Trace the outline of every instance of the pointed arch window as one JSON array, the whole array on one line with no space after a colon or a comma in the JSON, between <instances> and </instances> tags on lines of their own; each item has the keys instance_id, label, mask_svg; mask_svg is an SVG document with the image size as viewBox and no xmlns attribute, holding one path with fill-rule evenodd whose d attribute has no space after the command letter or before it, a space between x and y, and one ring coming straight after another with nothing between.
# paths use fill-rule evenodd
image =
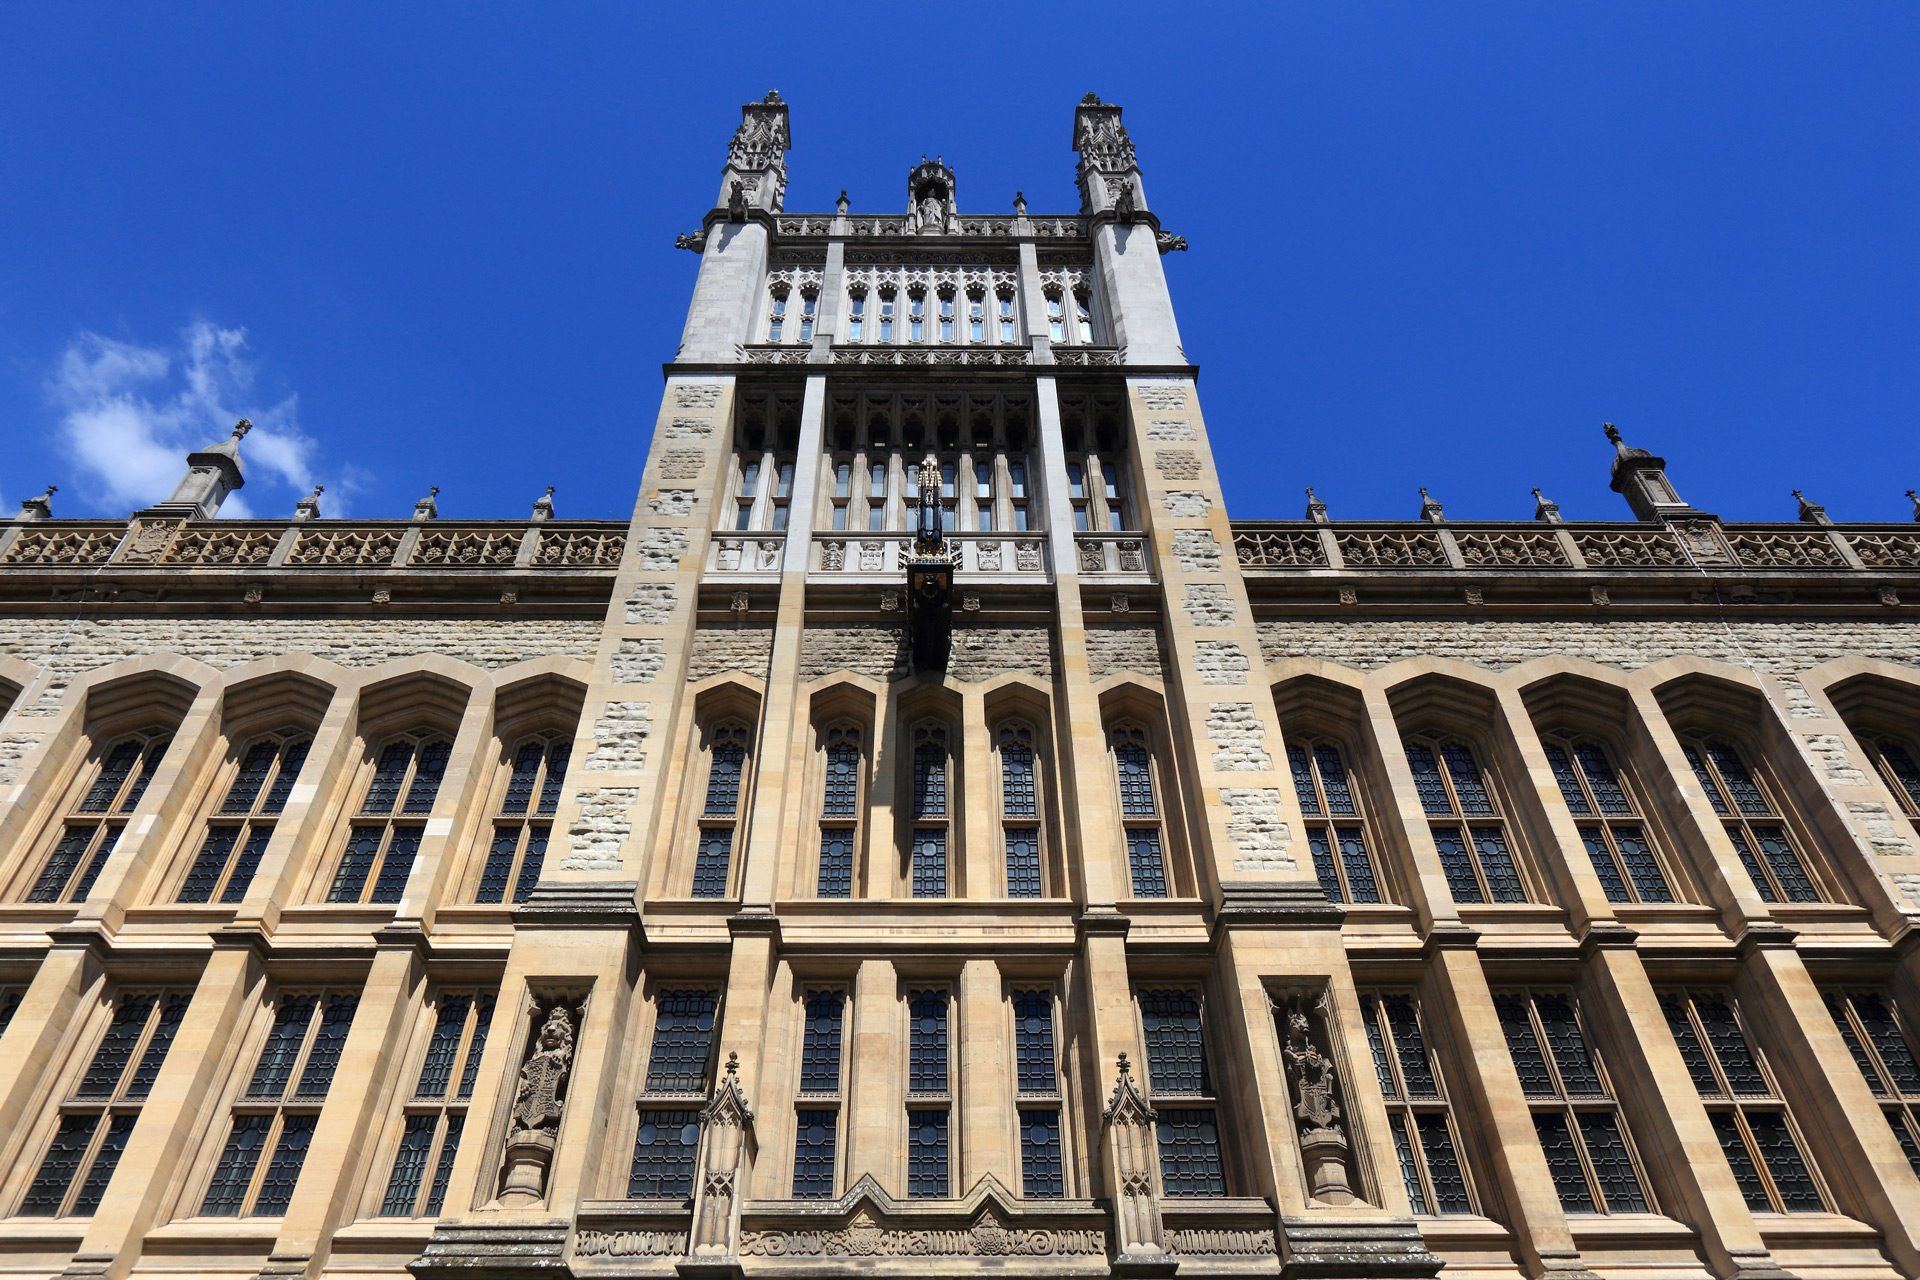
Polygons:
<instances>
[{"instance_id":1,"label":"pointed arch window","mask_svg":"<svg viewBox=\"0 0 1920 1280\"><path fill-rule=\"evenodd\" d=\"M437 1217L442 1211L496 1001L495 992L441 990L433 1002L433 1022L422 1053L420 1070L403 1114L402 1131L378 1213L386 1217Z\"/></svg>"},{"instance_id":2,"label":"pointed arch window","mask_svg":"<svg viewBox=\"0 0 1920 1280\"><path fill-rule=\"evenodd\" d=\"M973 343L985 342L985 307L983 290L973 289L968 292L968 340Z\"/></svg>"},{"instance_id":3,"label":"pointed arch window","mask_svg":"<svg viewBox=\"0 0 1920 1280\"><path fill-rule=\"evenodd\" d=\"M695 898L725 898L728 892L732 859L741 812L750 732L743 722L724 722L713 727L708 733L706 791L700 822L692 891Z\"/></svg>"},{"instance_id":4,"label":"pointed arch window","mask_svg":"<svg viewBox=\"0 0 1920 1280\"><path fill-rule=\"evenodd\" d=\"M788 291L784 288L778 288L772 293L768 332L768 342L773 343L782 343L785 325L788 300Z\"/></svg>"},{"instance_id":5,"label":"pointed arch window","mask_svg":"<svg viewBox=\"0 0 1920 1280\"><path fill-rule=\"evenodd\" d=\"M1869 751L1897 801L1910 818L1920 818L1920 745L1901 737L1885 734L1866 739Z\"/></svg>"},{"instance_id":6,"label":"pointed arch window","mask_svg":"<svg viewBox=\"0 0 1920 1280\"><path fill-rule=\"evenodd\" d=\"M1675 899L1668 876L1623 774L1616 768L1606 748L1595 739L1573 734L1554 734L1543 737L1543 748L1563 798L1576 819L1588 857L1610 902L1672 903Z\"/></svg>"},{"instance_id":7,"label":"pointed arch window","mask_svg":"<svg viewBox=\"0 0 1920 1280\"><path fill-rule=\"evenodd\" d=\"M1016 342L1016 321L1014 311L1014 298L1011 290L1003 290L996 295L999 333L999 341L1004 344Z\"/></svg>"},{"instance_id":8,"label":"pointed arch window","mask_svg":"<svg viewBox=\"0 0 1920 1280\"><path fill-rule=\"evenodd\" d=\"M92 758L88 775L24 899L30 903L82 902L89 896L130 815L144 796L171 741L171 730L155 728L119 737Z\"/></svg>"},{"instance_id":9,"label":"pointed arch window","mask_svg":"<svg viewBox=\"0 0 1920 1280\"><path fill-rule=\"evenodd\" d=\"M1723 738L1699 737L1683 741L1682 750L1714 813L1722 819L1729 838L1762 899L1771 903L1820 902L1821 894L1767 789L1755 774L1741 749Z\"/></svg>"},{"instance_id":10,"label":"pointed arch window","mask_svg":"<svg viewBox=\"0 0 1920 1280\"><path fill-rule=\"evenodd\" d=\"M542 870L550 837L552 816L556 811L571 754L571 739L554 735L544 735L521 742L512 752L510 770L492 832L492 839L475 898L479 903L501 903L510 899L515 904L527 902Z\"/></svg>"},{"instance_id":11,"label":"pointed arch window","mask_svg":"<svg viewBox=\"0 0 1920 1280\"><path fill-rule=\"evenodd\" d=\"M1161 817L1155 774L1156 763L1146 732L1138 726L1121 726L1111 731L1110 740L1117 776L1132 893L1136 898L1163 898L1169 896L1169 880L1166 864Z\"/></svg>"},{"instance_id":12,"label":"pointed arch window","mask_svg":"<svg viewBox=\"0 0 1920 1280\"><path fill-rule=\"evenodd\" d=\"M1458 737L1424 735L1407 738L1404 745L1422 807L1430 821L1432 835L1448 885L1456 901L1466 903L1517 903L1529 900L1509 843L1507 825L1473 747Z\"/></svg>"},{"instance_id":13,"label":"pointed arch window","mask_svg":"<svg viewBox=\"0 0 1920 1280\"><path fill-rule=\"evenodd\" d=\"M1891 1129L1911 1167L1920 1175L1920 1062L1915 1053L1916 1037L1905 1028L1890 991L1833 988L1823 991L1823 999L1850 1054L1882 1108Z\"/></svg>"},{"instance_id":14,"label":"pointed arch window","mask_svg":"<svg viewBox=\"0 0 1920 1280\"><path fill-rule=\"evenodd\" d=\"M859 727L848 725L832 725L825 730L824 771L816 893L819 898L847 898L851 897L855 856L864 809L862 791L862 739Z\"/></svg>"},{"instance_id":15,"label":"pointed arch window","mask_svg":"<svg viewBox=\"0 0 1920 1280\"><path fill-rule=\"evenodd\" d=\"M252 740L242 752L226 792L209 823L200 849L175 899L181 903L242 902L311 747L311 740L303 731L288 731Z\"/></svg>"},{"instance_id":16,"label":"pointed arch window","mask_svg":"<svg viewBox=\"0 0 1920 1280\"><path fill-rule=\"evenodd\" d=\"M943 724L928 722L917 725L913 732L911 815L912 819L910 863L912 896L916 898L943 898L948 896L949 827L949 761L947 728Z\"/></svg>"},{"instance_id":17,"label":"pointed arch window","mask_svg":"<svg viewBox=\"0 0 1920 1280\"><path fill-rule=\"evenodd\" d=\"M1362 1017L1374 1066L1386 1104L1402 1179L1414 1215L1476 1214L1477 1208L1452 1119L1445 1078L1431 1054L1421 1024L1419 1003L1411 991L1365 991L1360 993Z\"/></svg>"},{"instance_id":18,"label":"pointed arch window","mask_svg":"<svg viewBox=\"0 0 1920 1280\"><path fill-rule=\"evenodd\" d=\"M430 730L389 739L375 752L373 769L358 810L350 826L346 846L338 860L326 900L331 903L393 904L401 900L424 834L424 824L435 803L451 754L451 741Z\"/></svg>"},{"instance_id":19,"label":"pointed arch window","mask_svg":"<svg viewBox=\"0 0 1920 1280\"><path fill-rule=\"evenodd\" d=\"M1306 821L1309 845L1317 877L1329 902L1376 903L1383 901L1376 869L1368 851L1366 831L1358 791L1353 787L1340 746L1327 739L1307 739L1288 745L1287 754L1301 810Z\"/></svg>"},{"instance_id":20,"label":"pointed arch window","mask_svg":"<svg viewBox=\"0 0 1920 1280\"><path fill-rule=\"evenodd\" d=\"M1003 725L996 736L1001 776L1001 810L1003 826L1004 862L1007 896L1015 898L1038 898L1043 896L1044 871L1042 855L1037 762L1032 727L1021 722Z\"/></svg>"}]
</instances>

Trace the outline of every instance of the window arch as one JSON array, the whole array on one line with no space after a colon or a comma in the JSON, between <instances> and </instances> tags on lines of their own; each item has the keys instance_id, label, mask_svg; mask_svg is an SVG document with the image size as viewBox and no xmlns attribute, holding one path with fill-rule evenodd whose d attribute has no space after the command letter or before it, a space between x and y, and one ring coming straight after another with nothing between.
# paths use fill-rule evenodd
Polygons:
<instances>
[{"instance_id":1,"label":"window arch","mask_svg":"<svg viewBox=\"0 0 1920 1280\"><path fill-rule=\"evenodd\" d=\"M451 740L433 730L423 730L388 738L372 756L373 766L327 895L328 903L399 903L424 834L424 824L436 801L451 753Z\"/></svg>"},{"instance_id":2,"label":"window arch","mask_svg":"<svg viewBox=\"0 0 1920 1280\"><path fill-rule=\"evenodd\" d=\"M521 740L508 755L505 782L493 827L488 853L476 892L475 902L495 904L507 901L517 904L527 901L541 873L550 837L551 821L563 788L572 747L571 739L555 734L544 734Z\"/></svg>"},{"instance_id":3,"label":"window arch","mask_svg":"<svg viewBox=\"0 0 1920 1280\"><path fill-rule=\"evenodd\" d=\"M1595 738L1564 731L1543 735L1543 747L1563 799L1575 817L1583 845L1609 902L1672 903L1676 898L1626 774L1616 766L1607 748Z\"/></svg>"},{"instance_id":4,"label":"window arch","mask_svg":"<svg viewBox=\"0 0 1920 1280\"><path fill-rule=\"evenodd\" d=\"M784 285L776 285L771 293L767 340L771 343L779 343L783 341L787 320L787 310L790 290Z\"/></svg>"},{"instance_id":5,"label":"window arch","mask_svg":"<svg viewBox=\"0 0 1920 1280\"><path fill-rule=\"evenodd\" d=\"M819 898L847 898L851 897L855 857L864 811L862 788L863 741L861 728L850 723L831 724L823 732L824 775L822 793L816 893Z\"/></svg>"},{"instance_id":6,"label":"window arch","mask_svg":"<svg viewBox=\"0 0 1920 1280\"><path fill-rule=\"evenodd\" d=\"M1726 832L1762 900L1773 903L1819 902L1822 896L1804 860L1787 831L1782 814L1740 747L1723 737L1695 735L1683 740L1682 750L1716 815L1722 818Z\"/></svg>"},{"instance_id":7,"label":"window arch","mask_svg":"<svg viewBox=\"0 0 1920 1280\"><path fill-rule=\"evenodd\" d=\"M1132 894L1136 898L1164 898L1170 896L1155 759L1148 736L1143 727L1127 724L1110 730L1111 753L1115 764Z\"/></svg>"},{"instance_id":8,"label":"window arch","mask_svg":"<svg viewBox=\"0 0 1920 1280\"><path fill-rule=\"evenodd\" d=\"M201 846L182 883L175 900L180 903L242 902L311 747L311 736L302 729L289 729L252 739L240 753L222 800L209 818Z\"/></svg>"},{"instance_id":9,"label":"window arch","mask_svg":"<svg viewBox=\"0 0 1920 1280\"><path fill-rule=\"evenodd\" d=\"M941 721L921 721L912 730L911 826L910 874L913 898L943 898L949 896L949 764L948 727Z\"/></svg>"},{"instance_id":10,"label":"window arch","mask_svg":"<svg viewBox=\"0 0 1920 1280\"><path fill-rule=\"evenodd\" d=\"M1287 754L1296 792L1306 824L1316 875L1329 902L1376 903L1383 901L1378 872L1368 851L1365 818L1358 788L1353 786L1341 747L1331 739L1313 736L1288 745Z\"/></svg>"},{"instance_id":11,"label":"window arch","mask_svg":"<svg viewBox=\"0 0 1920 1280\"><path fill-rule=\"evenodd\" d=\"M1517 903L1529 900L1509 840L1506 821L1473 746L1458 736L1439 734L1410 735L1403 743L1423 809L1430 821L1432 835L1450 891L1458 903Z\"/></svg>"},{"instance_id":12,"label":"window arch","mask_svg":"<svg viewBox=\"0 0 1920 1280\"><path fill-rule=\"evenodd\" d=\"M119 736L94 753L87 765L83 781L25 897L28 903L82 902L88 897L127 820L146 792L172 739L172 731L161 726Z\"/></svg>"},{"instance_id":13,"label":"window arch","mask_svg":"<svg viewBox=\"0 0 1920 1280\"><path fill-rule=\"evenodd\" d=\"M697 898L723 898L727 896L737 828L741 815L751 732L744 722L729 719L711 726L706 733L705 758L706 777L691 895Z\"/></svg>"},{"instance_id":14,"label":"window arch","mask_svg":"<svg viewBox=\"0 0 1920 1280\"><path fill-rule=\"evenodd\" d=\"M1032 726L1016 720L1002 725L995 736L999 765L1006 893L1011 898L1043 898L1046 877L1041 838L1039 770Z\"/></svg>"}]
</instances>

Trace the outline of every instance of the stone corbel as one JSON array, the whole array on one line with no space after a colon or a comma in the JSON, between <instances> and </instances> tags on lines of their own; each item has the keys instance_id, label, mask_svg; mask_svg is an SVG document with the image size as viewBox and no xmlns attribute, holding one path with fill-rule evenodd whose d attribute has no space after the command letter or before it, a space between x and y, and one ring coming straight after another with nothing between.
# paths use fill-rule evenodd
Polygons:
<instances>
[{"instance_id":1,"label":"stone corbel","mask_svg":"<svg viewBox=\"0 0 1920 1280\"><path fill-rule=\"evenodd\" d=\"M741 1270L738 1260L744 1160L755 1117L738 1076L738 1053L730 1053L726 1068L700 1118L702 1133L696 1179L688 1258L676 1268L684 1277L738 1276Z\"/></svg>"},{"instance_id":2,"label":"stone corbel","mask_svg":"<svg viewBox=\"0 0 1920 1280\"><path fill-rule=\"evenodd\" d=\"M1114 1184L1114 1218L1118 1252L1111 1265L1114 1276L1171 1276L1178 1264L1169 1251L1157 1190L1155 1124L1157 1116L1137 1086L1126 1053L1118 1055L1116 1083L1103 1115Z\"/></svg>"}]
</instances>

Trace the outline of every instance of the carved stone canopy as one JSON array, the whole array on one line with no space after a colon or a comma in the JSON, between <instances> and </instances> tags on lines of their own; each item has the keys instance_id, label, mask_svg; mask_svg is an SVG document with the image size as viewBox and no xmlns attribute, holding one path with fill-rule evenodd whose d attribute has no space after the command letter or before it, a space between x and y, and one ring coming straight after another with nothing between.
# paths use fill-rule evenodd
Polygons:
<instances>
[{"instance_id":1,"label":"carved stone canopy","mask_svg":"<svg viewBox=\"0 0 1920 1280\"><path fill-rule=\"evenodd\" d=\"M1117 1077L1113 1092L1103 1112L1103 1120L1108 1124L1153 1124L1157 1119L1157 1114L1149 1104L1135 1081L1127 1054L1123 1052L1117 1056Z\"/></svg>"}]
</instances>

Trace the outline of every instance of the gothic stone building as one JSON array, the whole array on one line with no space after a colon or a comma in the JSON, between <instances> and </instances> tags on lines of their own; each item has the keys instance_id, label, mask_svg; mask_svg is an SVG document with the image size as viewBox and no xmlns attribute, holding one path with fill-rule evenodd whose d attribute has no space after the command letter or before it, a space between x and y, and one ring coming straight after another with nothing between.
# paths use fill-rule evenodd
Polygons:
<instances>
[{"instance_id":1,"label":"gothic stone building","mask_svg":"<svg viewBox=\"0 0 1920 1280\"><path fill-rule=\"evenodd\" d=\"M774 95L748 106L693 249L701 268L629 522L439 520L430 496L408 521L212 519L241 476L242 435L197 454L173 499L124 520L60 520L34 499L0 538L0 1273L26 1276L1147 1277L1514 1278L1857 1280L1920 1276L1920 532L1912 525L1730 523L1686 505L1655 456L1617 441L1612 480L1632 520L1449 521L1431 500L1416 520L1231 523L1162 269L1167 250L1117 107L1088 96L1073 116L1079 211L965 215L940 160L912 168L904 215L786 212L787 110Z\"/></svg>"}]
</instances>

